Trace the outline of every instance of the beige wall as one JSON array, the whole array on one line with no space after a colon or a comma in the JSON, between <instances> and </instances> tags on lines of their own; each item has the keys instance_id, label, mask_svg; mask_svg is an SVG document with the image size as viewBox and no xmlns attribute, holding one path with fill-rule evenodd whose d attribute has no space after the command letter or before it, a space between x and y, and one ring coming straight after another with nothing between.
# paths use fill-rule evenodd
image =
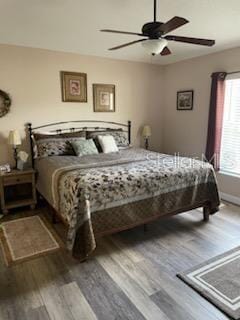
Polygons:
<instances>
[{"instance_id":1,"label":"beige wall","mask_svg":"<svg viewBox=\"0 0 240 320\"><path fill-rule=\"evenodd\" d=\"M200 156L205 150L207 134L208 116L210 95L211 79L211 73L217 71L233 71L240 70L240 48L209 55L166 66L164 70L164 143L163 150L168 153L178 152L183 155L192 156ZM194 111L176 111L176 92L184 89L194 89ZM238 197L240 196L240 179L223 175L219 175L219 180L220 190L225 193L231 194Z\"/></svg>"},{"instance_id":2,"label":"beige wall","mask_svg":"<svg viewBox=\"0 0 240 320\"><path fill-rule=\"evenodd\" d=\"M148 123L152 126L153 134L150 148L168 153L180 152L180 154L190 156L199 156L205 151L211 81L210 76L213 71L232 71L240 69L240 49L234 49L162 67L153 65L92 57L66 53L12 46L0 45L0 89L5 90L11 94L13 101L11 112L6 116L0 119L0 164L14 160L6 138L10 129L19 129L24 138L24 124L29 121L36 125L63 120L84 119L100 119L124 122L130 119L133 123L133 143L138 146L141 142L140 129L144 123ZM86 72L88 76L88 103L61 103L61 96L59 70ZM116 85L116 113L94 113L92 99L92 83L112 83ZM176 111L176 91L194 88L195 97L194 111ZM222 192L239 196L240 184L240 179L226 176L219 175L219 184Z\"/></svg>"},{"instance_id":3,"label":"beige wall","mask_svg":"<svg viewBox=\"0 0 240 320\"><path fill-rule=\"evenodd\" d=\"M13 101L10 114L0 119L0 164L10 161L12 162L12 153L8 146L6 137L11 129L19 129L23 138L25 136L24 127L25 122L31 122L36 125L65 120L88 119L125 122L132 119L133 130L132 139L134 144L139 145L140 141L140 127L148 122L153 128L153 136L151 140L153 149L161 149L162 133L161 115L162 83L161 67L154 65L83 56L74 54L12 46L0 45L0 89L10 93ZM61 103L60 77L59 70L86 72L88 77L88 103ZM116 113L93 113L92 83L108 83L116 85Z\"/></svg>"}]
</instances>

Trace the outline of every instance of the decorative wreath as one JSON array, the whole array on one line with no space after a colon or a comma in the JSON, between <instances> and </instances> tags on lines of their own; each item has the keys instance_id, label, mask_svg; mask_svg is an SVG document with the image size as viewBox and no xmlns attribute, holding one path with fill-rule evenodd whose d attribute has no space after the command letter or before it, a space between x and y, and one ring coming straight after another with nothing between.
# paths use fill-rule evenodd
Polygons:
<instances>
[{"instance_id":1,"label":"decorative wreath","mask_svg":"<svg viewBox=\"0 0 240 320\"><path fill-rule=\"evenodd\" d=\"M11 104L11 99L9 95L5 92L1 90L0 91L0 117L3 117L4 116L9 112Z\"/></svg>"}]
</instances>

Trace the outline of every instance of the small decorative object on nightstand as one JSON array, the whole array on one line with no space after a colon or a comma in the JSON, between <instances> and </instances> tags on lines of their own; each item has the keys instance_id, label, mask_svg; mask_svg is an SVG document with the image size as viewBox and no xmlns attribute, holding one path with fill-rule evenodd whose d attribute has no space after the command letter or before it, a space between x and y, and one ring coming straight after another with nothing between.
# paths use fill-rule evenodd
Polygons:
<instances>
[{"instance_id":1,"label":"small decorative object on nightstand","mask_svg":"<svg viewBox=\"0 0 240 320\"><path fill-rule=\"evenodd\" d=\"M18 152L17 161L17 169L22 171L23 170L27 170L25 169L29 168L28 164L27 160L28 162L29 155L24 151L20 151Z\"/></svg>"},{"instance_id":2,"label":"small decorative object on nightstand","mask_svg":"<svg viewBox=\"0 0 240 320\"><path fill-rule=\"evenodd\" d=\"M18 156L17 152L17 148L20 144L21 146L21 138L18 130L11 130L9 133L9 144L12 145L14 152L15 165L14 169L17 169L17 156Z\"/></svg>"},{"instance_id":3,"label":"small decorative object on nightstand","mask_svg":"<svg viewBox=\"0 0 240 320\"><path fill-rule=\"evenodd\" d=\"M143 128L142 135L145 140L145 146L146 150L148 150L149 144L149 138L151 135L151 127L149 125L145 125Z\"/></svg>"},{"instance_id":4,"label":"small decorative object on nightstand","mask_svg":"<svg viewBox=\"0 0 240 320\"><path fill-rule=\"evenodd\" d=\"M30 169L22 171L14 170L9 173L2 173L0 176L0 188L1 208L3 213L7 214L9 209L16 208L24 206L30 206L32 210L35 208L37 201L36 195L35 180L35 170Z\"/></svg>"}]
</instances>

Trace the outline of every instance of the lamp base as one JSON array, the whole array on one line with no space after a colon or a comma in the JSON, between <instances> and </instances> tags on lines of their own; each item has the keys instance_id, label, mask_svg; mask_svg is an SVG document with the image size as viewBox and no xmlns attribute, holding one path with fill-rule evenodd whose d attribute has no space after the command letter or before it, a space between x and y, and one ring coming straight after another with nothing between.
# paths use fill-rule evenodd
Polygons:
<instances>
[{"instance_id":1,"label":"lamp base","mask_svg":"<svg viewBox=\"0 0 240 320\"><path fill-rule=\"evenodd\" d=\"M18 156L17 147L13 147L14 153L15 167L12 169L17 170L17 166Z\"/></svg>"},{"instance_id":2,"label":"lamp base","mask_svg":"<svg viewBox=\"0 0 240 320\"><path fill-rule=\"evenodd\" d=\"M145 138L145 149L148 150L149 146L149 142L148 138Z\"/></svg>"}]
</instances>

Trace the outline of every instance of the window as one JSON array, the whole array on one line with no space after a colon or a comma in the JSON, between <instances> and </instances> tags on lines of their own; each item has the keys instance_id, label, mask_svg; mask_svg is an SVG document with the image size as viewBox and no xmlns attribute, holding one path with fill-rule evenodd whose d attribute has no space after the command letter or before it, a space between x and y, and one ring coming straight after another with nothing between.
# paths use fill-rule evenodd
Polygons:
<instances>
[{"instance_id":1,"label":"window","mask_svg":"<svg viewBox=\"0 0 240 320\"><path fill-rule=\"evenodd\" d=\"M240 175L240 74L236 74L230 75L226 78L226 86L224 106L223 126L222 135L221 149L220 158L220 170L227 173L236 175Z\"/></svg>"}]
</instances>

